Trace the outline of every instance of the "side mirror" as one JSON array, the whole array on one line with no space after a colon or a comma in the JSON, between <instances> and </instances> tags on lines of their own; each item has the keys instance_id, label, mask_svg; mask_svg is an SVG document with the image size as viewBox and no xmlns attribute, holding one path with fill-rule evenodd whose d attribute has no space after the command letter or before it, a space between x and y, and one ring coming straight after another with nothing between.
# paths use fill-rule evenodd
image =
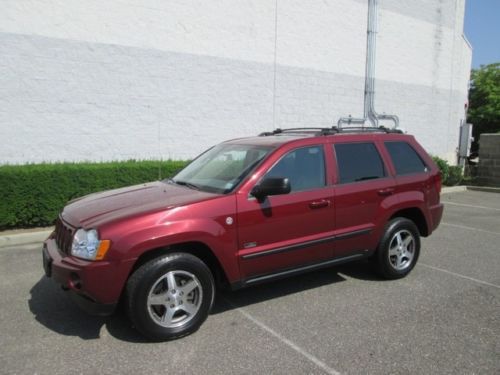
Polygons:
<instances>
[{"instance_id":1,"label":"side mirror","mask_svg":"<svg viewBox=\"0 0 500 375\"><path fill-rule=\"evenodd\" d=\"M266 178L253 188L250 194L260 200L267 196L287 194L291 192L291 186L288 178L276 177L270 177Z\"/></svg>"}]
</instances>

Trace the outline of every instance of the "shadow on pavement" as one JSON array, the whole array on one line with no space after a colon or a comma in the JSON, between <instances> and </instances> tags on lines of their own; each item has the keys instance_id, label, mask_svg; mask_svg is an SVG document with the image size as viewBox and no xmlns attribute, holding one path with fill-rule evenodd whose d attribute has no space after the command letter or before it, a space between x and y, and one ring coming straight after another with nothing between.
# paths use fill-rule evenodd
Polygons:
<instances>
[{"instance_id":1,"label":"shadow on pavement","mask_svg":"<svg viewBox=\"0 0 500 375\"><path fill-rule=\"evenodd\" d=\"M79 337L85 340L99 339L101 335L101 330L105 326L110 335L119 340L137 343L146 343L150 342L134 329L120 306L112 316L104 317L89 315L77 307L60 287L51 280L43 276L30 290L31 297L28 302L29 308L38 322L49 329L62 335ZM219 314L232 309L266 301L320 287L345 281L346 279L343 275L363 280L380 281L369 262L356 262L350 264L332 268L328 268L309 273L236 291L219 290L211 314Z\"/></svg>"},{"instance_id":2,"label":"shadow on pavement","mask_svg":"<svg viewBox=\"0 0 500 375\"><path fill-rule=\"evenodd\" d=\"M355 279L367 281L372 281L383 282L388 280L381 278L376 271L376 266L375 262L368 259L364 259L366 260L362 260L350 263L337 267L335 270L340 273L348 276Z\"/></svg>"},{"instance_id":3,"label":"shadow on pavement","mask_svg":"<svg viewBox=\"0 0 500 375\"><path fill-rule=\"evenodd\" d=\"M108 332L114 337L123 341L136 342L148 342L138 332L134 330L130 323L121 309L119 309L111 316L105 317L89 315L76 306L67 294L55 283L44 276L31 288L30 293L31 297L28 302L29 308L38 322L49 329L62 335L79 337L85 340L99 339L101 335L101 330L105 325Z\"/></svg>"},{"instance_id":4,"label":"shadow on pavement","mask_svg":"<svg viewBox=\"0 0 500 375\"><path fill-rule=\"evenodd\" d=\"M340 266L322 269L317 271L311 272L277 281L261 284L256 286L235 291L220 291L212 309L212 314L222 313L237 307L242 307L305 291L323 286L342 282L346 280L342 275L362 280L373 281L383 281L374 271L374 265L368 261L359 261Z\"/></svg>"}]
</instances>

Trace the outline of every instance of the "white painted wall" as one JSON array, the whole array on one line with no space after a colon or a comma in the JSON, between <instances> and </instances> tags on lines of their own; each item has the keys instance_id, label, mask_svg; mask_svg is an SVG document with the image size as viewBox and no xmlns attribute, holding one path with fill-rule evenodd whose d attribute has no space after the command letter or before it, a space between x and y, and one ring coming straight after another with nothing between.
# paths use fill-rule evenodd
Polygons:
<instances>
[{"instance_id":1,"label":"white painted wall","mask_svg":"<svg viewBox=\"0 0 500 375\"><path fill-rule=\"evenodd\" d=\"M156 158L191 158L207 147L224 139L254 134L274 127L309 126L332 126L340 116L362 114L365 64L367 0L328 0L324 1L278 0L277 4L268 0L214 0L210 1L136 0L0 0L0 137L4 140L0 149L0 163L13 163L74 160L104 160ZM464 113L472 51L462 37L464 0L380 0L376 71L377 111L398 114L403 128L414 134L429 151L455 161L459 125ZM273 117L274 60L276 55L276 113Z\"/></svg>"}]
</instances>

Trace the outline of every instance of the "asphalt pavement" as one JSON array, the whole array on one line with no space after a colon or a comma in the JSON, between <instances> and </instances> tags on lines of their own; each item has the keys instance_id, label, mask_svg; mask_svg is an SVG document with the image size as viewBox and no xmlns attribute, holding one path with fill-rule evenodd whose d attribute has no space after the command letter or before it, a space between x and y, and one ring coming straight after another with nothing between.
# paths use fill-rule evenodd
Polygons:
<instances>
[{"instance_id":1,"label":"asphalt pavement","mask_svg":"<svg viewBox=\"0 0 500 375\"><path fill-rule=\"evenodd\" d=\"M164 343L148 343L134 330L121 312L106 318L89 316L79 310L56 284L42 275L40 243L0 248L0 374L106 374L110 373L143 374L377 374L500 374L500 194L467 191L443 195L445 212L442 224L432 236L423 240L420 261L407 279L387 282L378 278L368 262L353 263L235 292L225 292L218 295L213 312L198 332L182 339Z\"/></svg>"}]
</instances>

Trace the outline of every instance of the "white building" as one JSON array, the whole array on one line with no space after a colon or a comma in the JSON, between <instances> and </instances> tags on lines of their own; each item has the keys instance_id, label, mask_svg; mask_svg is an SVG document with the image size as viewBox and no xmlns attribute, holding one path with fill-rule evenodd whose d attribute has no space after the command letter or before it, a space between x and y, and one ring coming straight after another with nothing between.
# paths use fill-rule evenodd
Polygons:
<instances>
[{"instance_id":1,"label":"white building","mask_svg":"<svg viewBox=\"0 0 500 375\"><path fill-rule=\"evenodd\" d=\"M0 0L0 164L51 161L191 158L209 146L226 139L257 134L274 128L332 126L343 116L359 117L363 114L368 0L84 0ZM471 47L463 36L464 0L379 0L376 60L376 107L378 112L398 115L401 127L416 137L430 153L456 161L460 122L464 119L471 59Z\"/></svg>"}]
</instances>

